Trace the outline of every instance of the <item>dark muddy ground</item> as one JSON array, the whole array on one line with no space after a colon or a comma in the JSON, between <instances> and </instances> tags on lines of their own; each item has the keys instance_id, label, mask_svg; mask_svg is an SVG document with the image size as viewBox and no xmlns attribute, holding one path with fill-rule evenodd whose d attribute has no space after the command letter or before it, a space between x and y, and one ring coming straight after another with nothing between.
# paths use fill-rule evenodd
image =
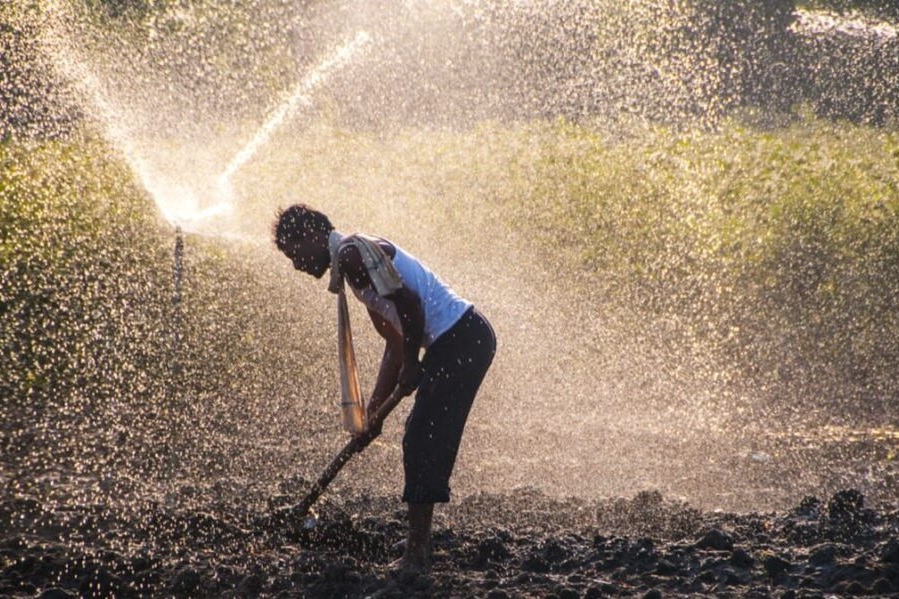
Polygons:
<instances>
[{"instance_id":1,"label":"dark muddy ground","mask_svg":"<svg viewBox=\"0 0 899 599\"><path fill-rule=\"evenodd\" d=\"M899 593L899 507L895 504L868 506L860 492L848 489L823 498L808 497L784 513L705 513L650 491L628 499L592 501L553 499L535 490L522 489L500 495L473 495L453 502L437 513L435 526L433 571L429 575L403 576L393 573L388 565L398 555L405 528L401 506L392 498L359 496L321 501L314 516L289 527L273 523L271 516L279 506L302 497L303 480L281 485L282 494L269 497L269 508L255 511L222 504L207 496L195 510L166 506L166 500L132 503L126 510L72 501L53 506L20 493L7 494L0 506L0 597L129 597L152 596L215 597L534 597L675 596L816 597L857 595L894 596Z\"/></svg>"},{"instance_id":2,"label":"dark muddy ground","mask_svg":"<svg viewBox=\"0 0 899 599\"><path fill-rule=\"evenodd\" d=\"M709 489L702 509L684 500L676 487L628 493L595 492L593 497L560 498L543 491L554 483L544 470L534 470L534 487L513 486L488 492L460 482L474 470L471 452L457 474L462 492L435 512L433 569L429 575L399 576L389 566L399 556L406 529L403 506L392 492L398 461L393 442L375 446L343 471L306 518L278 521L285 509L301 500L310 489L309 471L317 474L333 447L313 434L291 436L278 443L250 439L242 446L234 433L219 442L209 431L197 431L198 442L158 456L140 451L164 445L151 431L104 443L104 427L75 428L60 425L57 437L21 419L5 423L0 450L0 597L561 597L764 597L899 596L899 438L894 429L825 429L831 435L752 437L725 445L700 445L716 457L712 468L684 443L664 454L671 440L645 444L659 456L646 476L663 482L662 466L689 474ZM637 445L632 459L621 459L619 476L638 476ZM713 509L735 504L734 494L745 495L744 509ZM600 478L612 475L611 467L597 461ZM388 483L374 491L372 471ZM243 457L229 464L230 452ZM284 479L285 472L306 471Z\"/></svg>"}]
</instances>

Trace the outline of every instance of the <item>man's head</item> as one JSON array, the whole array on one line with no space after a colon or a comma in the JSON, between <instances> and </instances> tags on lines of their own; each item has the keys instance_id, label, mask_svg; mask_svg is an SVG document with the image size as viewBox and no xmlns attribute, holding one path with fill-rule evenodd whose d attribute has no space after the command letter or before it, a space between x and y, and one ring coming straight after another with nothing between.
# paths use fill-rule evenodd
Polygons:
<instances>
[{"instance_id":1,"label":"man's head","mask_svg":"<svg viewBox=\"0 0 899 599\"><path fill-rule=\"evenodd\" d=\"M320 278L327 270L330 265L330 254L328 246L328 236L334 228L327 216L303 204L297 204L278 212L273 228L274 241L279 250L291 259L296 269Z\"/></svg>"}]
</instances>

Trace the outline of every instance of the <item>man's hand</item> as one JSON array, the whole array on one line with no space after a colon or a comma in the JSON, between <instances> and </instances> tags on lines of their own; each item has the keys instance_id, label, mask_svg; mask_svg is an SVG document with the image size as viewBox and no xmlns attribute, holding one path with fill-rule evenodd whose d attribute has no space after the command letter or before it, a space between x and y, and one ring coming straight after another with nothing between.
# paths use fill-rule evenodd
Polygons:
<instances>
[{"instance_id":1,"label":"man's hand","mask_svg":"<svg viewBox=\"0 0 899 599\"><path fill-rule=\"evenodd\" d=\"M380 408L385 402L387 398L379 397L373 397L366 403L366 423L369 424L373 422L376 414Z\"/></svg>"},{"instance_id":2,"label":"man's hand","mask_svg":"<svg viewBox=\"0 0 899 599\"><path fill-rule=\"evenodd\" d=\"M366 409L366 428L362 432L354 434L354 438L359 439L361 443L363 449L382 433L383 418L377 421L375 417L379 409L387 399L383 398L372 397L367 404Z\"/></svg>"},{"instance_id":3,"label":"man's hand","mask_svg":"<svg viewBox=\"0 0 899 599\"><path fill-rule=\"evenodd\" d=\"M405 361L400 371L397 386L397 391L400 397L405 397L416 391L421 379L421 367L417 358Z\"/></svg>"},{"instance_id":4,"label":"man's hand","mask_svg":"<svg viewBox=\"0 0 899 599\"><path fill-rule=\"evenodd\" d=\"M353 435L354 439L360 443L359 450L363 449L368 446L371 442L381 434L382 428L382 422L373 423L369 422L368 426L361 432Z\"/></svg>"}]
</instances>

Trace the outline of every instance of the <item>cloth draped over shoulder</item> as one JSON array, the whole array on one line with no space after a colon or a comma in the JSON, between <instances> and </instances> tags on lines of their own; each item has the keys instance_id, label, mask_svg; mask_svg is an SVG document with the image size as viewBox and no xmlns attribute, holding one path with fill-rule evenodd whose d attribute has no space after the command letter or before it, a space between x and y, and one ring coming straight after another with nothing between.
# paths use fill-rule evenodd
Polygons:
<instances>
[{"instance_id":1,"label":"cloth draped over shoulder","mask_svg":"<svg viewBox=\"0 0 899 599\"><path fill-rule=\"evenodd\" d=\"M331 276L328 290L337 294L343 286L343 273L340 272L337 255L340 249L347 244L353 244L359 252L374 288L379 295L386 296L400 289L403 285L403 280L390 258L374 238L359 234L348 236L343 236L334 231L329 239L329 247L331 254Z\"/></svg>"},{"instance_id":2,"label":"cloth draped over shoulder","mask_svg":"<svg viewBox=\"0 0 899 599\"><path fill-rule=\"evenodd\" d=\"M339 268L338 253L347 244L352 244L358 249L373 286L379 295L386 296L400 289L403 285L402 278L390 259L375 239L358 234L346 237L333 230L329 237L329 246L331 261L329 291L338 295L338 353L340 368L341 407L343 426L348 432L357 433L364 431L366 424L363 404L345 290L344 277Z\"/></svg>"}]
</instances>

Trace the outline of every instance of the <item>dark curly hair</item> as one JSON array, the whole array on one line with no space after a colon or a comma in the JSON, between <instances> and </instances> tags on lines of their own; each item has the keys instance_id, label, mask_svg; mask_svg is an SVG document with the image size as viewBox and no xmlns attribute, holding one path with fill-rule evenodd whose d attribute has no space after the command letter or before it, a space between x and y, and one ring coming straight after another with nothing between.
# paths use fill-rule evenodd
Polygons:
<instances>
[{"instance_id":1,"label":"dark curly hair","mask_svg":"<svg viewBox=\"0 0 899 599\"><path fill-rule=\"evenodd\" d=\"M302 240L308 233L315 232L329 233L335 229L326 215L303 204L296 204L277 212L277 219L273 225L272 231L275 244L282 252L288 243Z\"/></svg>"}]
</instances>

